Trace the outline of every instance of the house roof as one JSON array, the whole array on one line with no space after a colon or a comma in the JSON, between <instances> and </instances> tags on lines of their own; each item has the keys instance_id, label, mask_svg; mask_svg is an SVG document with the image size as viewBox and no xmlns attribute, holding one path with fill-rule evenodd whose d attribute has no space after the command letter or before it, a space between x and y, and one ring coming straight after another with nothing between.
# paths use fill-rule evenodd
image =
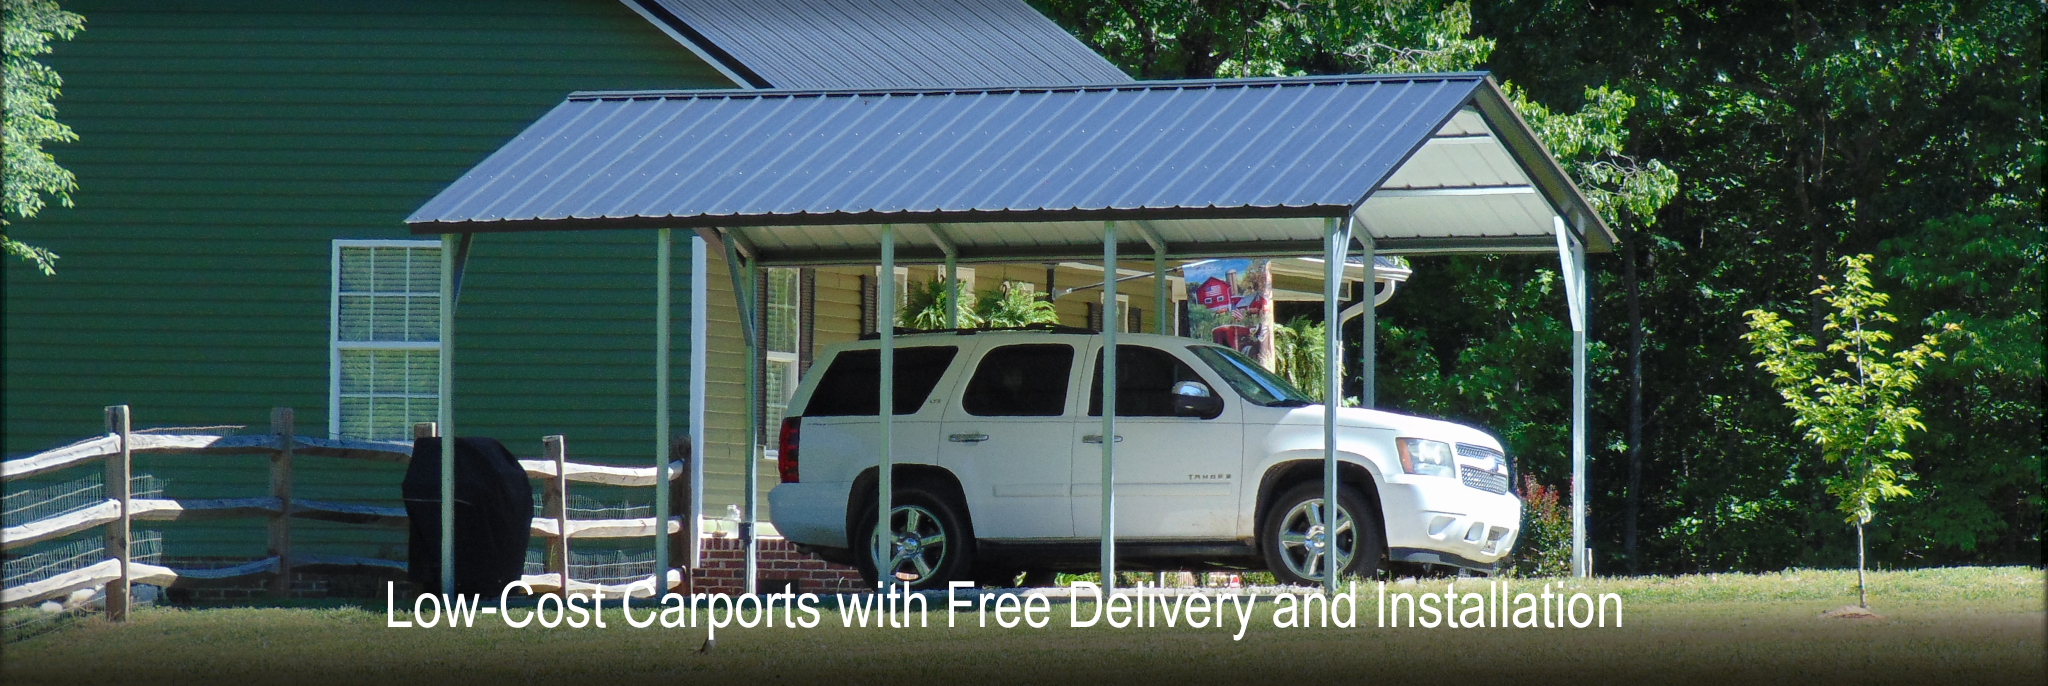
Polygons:
<instances>
[{"instance_id":1,"label":"house roof","mask_svg":"<svg viewBox=\"0 0 2048 686\"><path fill-rule=\"evenodd\" d=\"M845 88L944 87L978 85L1046 85L1129 81L1125 74L1021 0L633 0L655 20L676 31L749 86L761 88Z\"/></svg>"},{"instance_id":2,"label":"house roof","mask_svg":"<svg viewBox=\"0 0 2048 686\"><path fill-rule=\"evenodd\" d=\"M950 249L963 261L1084 258L1100 255L1103 220L1131 220L1124 241L1149 243L1175 257L1321 254L1324 218L1353 217L1384 253L1554 251L1553 219L1561 216L1597 252L1614 239L1484 73L1137 82L1086 86L576 93L424 205L407 220L416 234L533 230L718 227L765 264L871 263L883 224L921 226L898 246L902 261L935 260Z\"/></svg>"}]
</instances>

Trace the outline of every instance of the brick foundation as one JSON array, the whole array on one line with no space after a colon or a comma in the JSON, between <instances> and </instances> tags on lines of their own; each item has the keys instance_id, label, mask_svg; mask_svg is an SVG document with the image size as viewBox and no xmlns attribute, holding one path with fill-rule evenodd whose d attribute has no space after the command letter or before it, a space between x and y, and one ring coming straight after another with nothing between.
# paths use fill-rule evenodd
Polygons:
<instances>
[{"instance_id":1,"label":"brick foundation","mask_svg":"<svg viewBox=\"0 0 2048 686\"><path fill-rule=\"evenodd\" d=\"M826 562L796 549L794 545L783 539L764 539L758 542L758 580L763 592L784 582L795 581L797 593L819 593L852 592L870 589L854 568ZM744 565L744 542L735 538L706 538L703 544L703 567L696 572L697 591L701 593L739 593L743 591Z\"/></svg>"}]
</instances>

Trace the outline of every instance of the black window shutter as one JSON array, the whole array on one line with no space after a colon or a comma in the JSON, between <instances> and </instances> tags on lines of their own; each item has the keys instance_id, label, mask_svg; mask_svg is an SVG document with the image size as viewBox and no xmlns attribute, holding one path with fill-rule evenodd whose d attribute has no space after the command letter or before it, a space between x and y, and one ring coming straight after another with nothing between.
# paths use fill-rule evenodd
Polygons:
<instances>
[{"instance_id":1,"label":"black window shutter","mask_svg":"<svg viewBox=\"0 0 2048 686\"><path fill-rule=\"evenodd\" d=\"M814 345L816 290L816 273L814 269L804 268L798 271L800 297L799 306L800 327L799 336L799 355L798 372L800 376L807 371L813 361Z\"/></svg>"}]
</instances>

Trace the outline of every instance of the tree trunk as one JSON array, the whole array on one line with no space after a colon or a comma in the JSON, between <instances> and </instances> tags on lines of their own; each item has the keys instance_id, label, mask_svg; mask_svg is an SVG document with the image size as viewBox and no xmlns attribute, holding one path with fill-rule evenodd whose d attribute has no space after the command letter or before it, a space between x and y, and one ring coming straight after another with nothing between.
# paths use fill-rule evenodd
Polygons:
<instances>
[{"instance_id":1,"label":"tree trunk","mask_svg":"<svg viewBox=\"0 0 2048 686\"><path fill-rule=\"evenodd\" d=\"M1641 358L1644 340L1639 295L1636 236L1631 234L1631 239L1623 243L1624 272L1627 294L1627 305L1630 333L1628 356L1630 366L1627 439L1627 495L1624 526L1624 551L1630 575L1640 573L1637 550L1639 504L1640 500L1642 425L1642 367Z\"/></svg>"},{"instance_id":2,"label":"tree trunk","mask_svg":"<svg viewBox=\"0 0 2048 686\"><path fill-rule=\"evenodd\" d=\"M1868 609L1865 576L1865 562L1866 558L1864 534L1864 525L1860 520L1856 526L1858 538L1858 579L1859 607Z\"/></svg>"}]
</instances>

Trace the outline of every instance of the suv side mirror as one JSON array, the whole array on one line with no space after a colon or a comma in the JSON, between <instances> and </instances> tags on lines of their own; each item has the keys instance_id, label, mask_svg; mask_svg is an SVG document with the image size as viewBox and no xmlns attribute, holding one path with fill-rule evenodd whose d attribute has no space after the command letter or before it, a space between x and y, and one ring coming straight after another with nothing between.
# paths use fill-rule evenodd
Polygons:
<instances>
[{"instance_id":1,"label":"suv side mirror","mask_svg":"<svg viewBox=\"0 0 2048 686\"><path fill-rule=\"evenodd\" d=\"M1223 403L1206 384L1196 381L1182 381L1175 384L1172 389L1175 416L1186 417L1197 417L1203 419L1212 419L1219 415L1223 408Z\"/></svg>"}]
</instances>

